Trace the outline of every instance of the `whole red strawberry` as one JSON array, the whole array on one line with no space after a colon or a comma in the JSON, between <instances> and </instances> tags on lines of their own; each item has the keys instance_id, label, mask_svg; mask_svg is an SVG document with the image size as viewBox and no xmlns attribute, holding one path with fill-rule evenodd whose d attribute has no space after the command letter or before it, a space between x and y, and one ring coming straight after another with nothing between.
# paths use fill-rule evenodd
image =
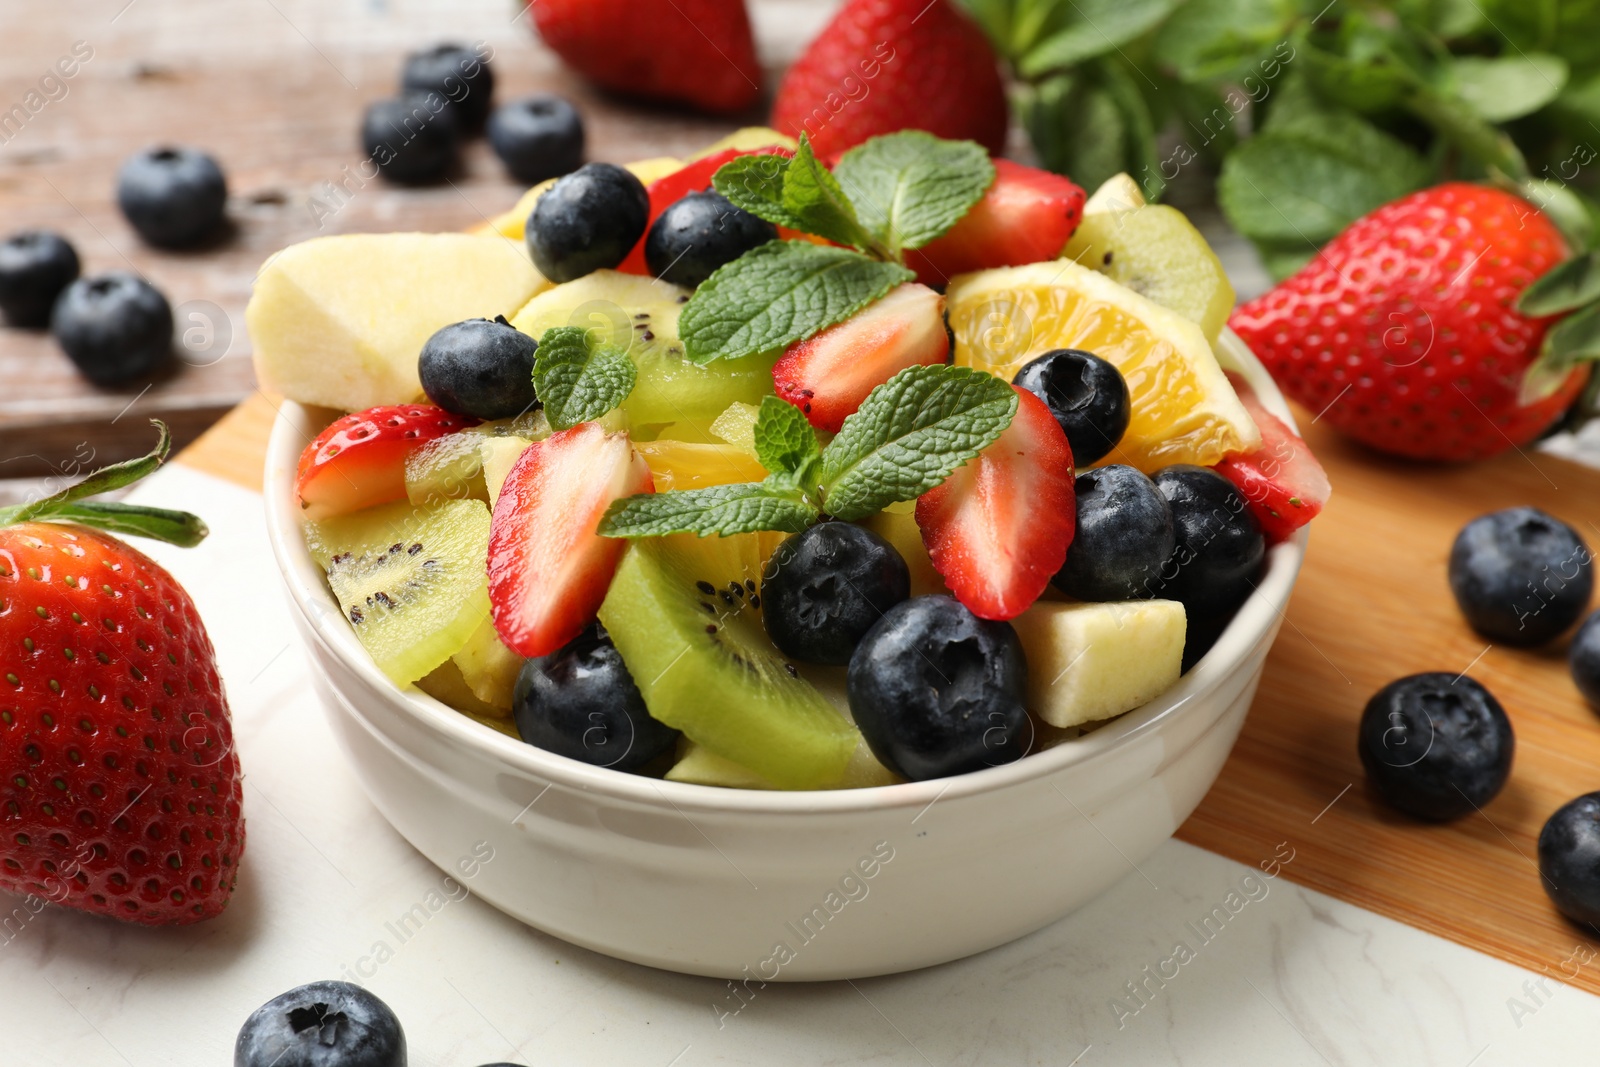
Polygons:
<instances>
[{"instance_id":1,"label":"whole red strawberry","mask_svg":"<svg viewBox=\"0 0 1600 1067\"><path fill-rule=\"evenodd\" d=\"M1538 355L1550 319L1531 319L1514 309L1521 290L1565 257L1566 243L1553 224L1525 201L1497 189L1462 183L1449 183L1408 195L1363 217L1330 242L1310 264L1266 294L1240 307L1229 321L1290 396L1338 428L1374 448L1409 458L1455 461L1484 458L1532 440L1561 414L1584 384L1586 371L1574 371L1554 393L1526 406L1518 400L1525 372Z\"/></svg>"},{"instance_id":2,"label":"whole red strawberry","mask_svg":"<svg viewBox=\"0 0 1600 1067\"><path fill-rule=\"evenodd\" d=\"M0 698L0 888L66 906L146 925L193 923L219 914L231 897L244 844L240 772L229 714L209 639L190 597L164 569L130 546L81 522L193 544L206 530L192 515L124 505L76 503L83 492L68 490L48 500L0 511L0 647L5 650ZM151 456L101 472L82 487L91 492L126 484L159 464L168 444L164 426L161 446Z\"/></svg>"},{"instance_id":3,"label":"whole red strawberry","mask_svg":"<svg viewBox=\"0 0 1600 1067\"><path fill-rule=\"evenodd\" d=\"M1007 101L995 54L981 29L948 0L848 0L783 78L773 110L772 126L795 137L806 131L818 156L830 157L874 136L906 128L921 128L942 138L975 140L997 155L1004 148L1008 125Z\"/></svg>"},{"instance_id":4,"label":"whole red strawberry","mask_svg":"<svg viewBox=\"0 0 1600 1067\"><path fill-rule=\"evenodd\" d=\"M737 112L751 105L761 93L761 75L744 0L540 0L530 6L538 30L547 45L575 70L605 89L658 101L682 103L713 112Z\"/></svg>"}]
</instances>

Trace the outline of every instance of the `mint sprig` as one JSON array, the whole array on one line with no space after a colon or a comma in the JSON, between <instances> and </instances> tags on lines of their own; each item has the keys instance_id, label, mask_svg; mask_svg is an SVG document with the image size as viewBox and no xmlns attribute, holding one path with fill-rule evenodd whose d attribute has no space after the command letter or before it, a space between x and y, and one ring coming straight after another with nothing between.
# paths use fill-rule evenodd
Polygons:
<instances>
[{"instance_id":1,"label":"mint sprig","mask_svg":"<svg viewBox=\"0 0 1600 1067\"><path fill-rule=\"evenodd\" d=\"M634 538L686 533L726 536L762 530L799 532L817 520L818 512L785 476L775 475L759 483L746 483L637 495L617 501L609 508L598 529L603 536Z\"/></svg>"},{"instance_id":2,"label":"mint sprig","mask_svg":"<svg viewBox=\"0 0 1600 1067\"><path fill-rule=\"evenodd\" d=\"M535 394L541 402L552 427L559 431L598 418L620 405L633 390L637 369L627 352L599 340L595 333L580 327L566 326L550 328L539 340L533 374Z\"/></svg>"},{"instance_id":3,"label":"mint sprig","mask_svg":"<svg viewBox=\"0 0 1600 1067\"><path fill-rule=\"evenodd\" d=\"M903 250L919 248L947 232L979 201L994 180L996 171L985 149L972 141L944 141L923 131L909 130L875 138L844 153L834 172L838 184L847 191L856 208L860 223L894 257Z\"/></svg>"}]
</instances>

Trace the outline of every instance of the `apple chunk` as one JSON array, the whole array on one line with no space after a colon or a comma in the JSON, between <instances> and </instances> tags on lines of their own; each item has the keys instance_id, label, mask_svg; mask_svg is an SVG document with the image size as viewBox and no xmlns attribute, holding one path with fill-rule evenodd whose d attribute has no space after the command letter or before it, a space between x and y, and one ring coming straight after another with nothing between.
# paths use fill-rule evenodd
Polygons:
<instances>
[{"instance_id":1,"label":"apple chunk","mask_svg":"<svg viewBox=\"0 0 1600 1067\"><path fill-rule=\"evenodd\" d=\"M1185 608L1176 601L1151 600L1107 603L1038 602L1012 622L1024 646L1028 664L1028 708L1052 727L1066 727L1117 716L1149 702L1179 680L1186 630Z\"/></svg>"}]
</instances>

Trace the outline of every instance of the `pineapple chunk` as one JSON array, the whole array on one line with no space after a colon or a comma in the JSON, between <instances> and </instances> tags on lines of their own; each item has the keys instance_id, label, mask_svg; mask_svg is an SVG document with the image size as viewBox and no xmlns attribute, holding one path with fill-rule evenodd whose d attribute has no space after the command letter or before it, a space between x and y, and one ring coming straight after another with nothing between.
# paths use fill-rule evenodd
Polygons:
<instances>
[{"instance_id":1,"label":"pineapple chunk","mask_svg":"<svg viewBox=\"0 0 1600 1067\"><path fill-rule=\"evenodd\" d=\"M1182 604L1175 601L1151 600L1109 603L1075 603L1039 602L1011 622L1022 641L1028 663L1028 708L1052 727L1066 727L1117 716L1149 702L1179 680L1187 619Z\"/></svg>"},{"instance_id":2,"label":"pineapple chunk","mask_svg":"<svg viewBox=\"0 0 1600 1067\"><path fill-rule=\"evenodd\" d=\"M1084 215L1125 211L1145 206L1146 202L1139 184L1124 171L1106 179L1086 201L1083 211Z\"/></svg>"},{"instance_id":3,"label":"pineapple chunk","mask_svg":"<svg viewBox=\"0 0 1600 1067\"><path fill-rule=\"evenodd\" d=\"M468 641L452 658L459 670L463 680L478 701L508 715L512 707L512 694L516 679L524 660L505 646L494 627L492 618L486 616Z\"/></svg>"}]
</instances>

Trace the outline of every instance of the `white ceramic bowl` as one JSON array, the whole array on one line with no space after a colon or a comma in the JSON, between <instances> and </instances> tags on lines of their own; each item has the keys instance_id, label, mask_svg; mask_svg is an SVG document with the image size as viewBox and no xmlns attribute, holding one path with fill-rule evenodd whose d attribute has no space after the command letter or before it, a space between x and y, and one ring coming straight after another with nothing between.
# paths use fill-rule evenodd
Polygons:
<instances>
[{"instance_id":1,"label":"white ceramic bowl","mask_svg":"<svg viewBox=\"0 0 1600 1067\"><path fill-rule=\"evenodd\" d=\"M626 960L688 973L762 981L866 977L938 964L1002 944L1058 920L1129 874L1186 820L1218 775L1246 715L1304 555L1305 531L1270 551L1263 580L1213 650L1174 688L1155 701L1079 739L1005 765L954 778L858 790L788 793L732 790L649 779L571 761L494 732L415 689L399 691L377 670L353 633L304 547L291 489L298 455L332 415L286 402L272 434L264 481L269 534L333 728L376 807L421 853L497 908L567 941ZM1242 343L1229 333L1218 348L1223 361L1245 372L1268 407L1288 419L1282 396ZM494 850L492 862L458 867L480 841Z\"/></svg>"}]
</instances>

